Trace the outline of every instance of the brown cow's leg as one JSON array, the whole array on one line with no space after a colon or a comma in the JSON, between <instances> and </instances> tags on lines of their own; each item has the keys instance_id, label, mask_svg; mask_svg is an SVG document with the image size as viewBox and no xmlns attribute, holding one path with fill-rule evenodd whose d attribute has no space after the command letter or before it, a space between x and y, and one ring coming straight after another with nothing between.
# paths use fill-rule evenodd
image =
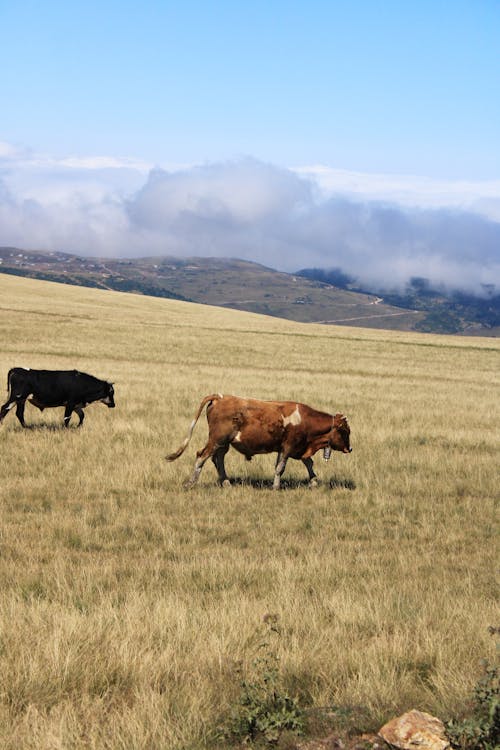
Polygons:
<instances>
[{"instance_id":1,"label":"brown cow's leg","mask_svg":"<svg viewBox=\"0 0 500 750\"><path fill-rule=\"evenodd\" d=\"M287 456L284 455L283 452L279 452L277 457L273 485L274 490L280 490L280 482L281 476L285 469L287 461Z\"/></svg>"},{"instance_id":2,"label":"brown cow's leg","mask_svg":"<svg viewBox=\"0 0 500 750\"><path fill-rule=\"evenodd\" d=\"M191 487L196 484L204 464L208 457L203 459L199 457L196 461L193 473L190 479L186 480L184 484L186 489Z\"/></svg>"},{"instance_id":3,"label":"brown cow's leg","mask_svg":"<svg viewBox=\"0 0 500 750\"><path fill-rule=\"evenodd\" d=\"M206 461L215 454L215 449L213 445L209 442L202 451L198 452L193 473L190 479L185 482L185 487L189 488L196 484L202 469Z\"/></svg>"},{"instance_id":4,"label":"brown cow's leg","mask_svg":"<svg viewBox=\"0 0 500 750\"><path fill-rule=\"evenodd\" d=\"M229 445L224 445L226 446L219 447L216 451L212 456L212 460L217 470L219 479L221 486L230 486L230 482L228 478L225 470L224 459L226 454L229 449Z\"/></svg>"},{"instance_id":5,"label":"brown cow's leg","mask_svg":"<svg viewBox=\"0 0 500 750\"><path fill-rule=\"evenodd\" d=\"M317 481L317 477L313 469L313 459L310 457L302 460L307 469L309 476L309 487L313 487L317 486L318 482Z\"/></svg>"}]
</instances>

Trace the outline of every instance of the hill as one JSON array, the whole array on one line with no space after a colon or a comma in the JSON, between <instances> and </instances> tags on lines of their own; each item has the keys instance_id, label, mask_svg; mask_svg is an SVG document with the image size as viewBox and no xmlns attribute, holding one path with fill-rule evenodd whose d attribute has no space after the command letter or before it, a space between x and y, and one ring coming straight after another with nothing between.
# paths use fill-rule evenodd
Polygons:
<instances>
[{"instance_id":1,"label":"hill","mask_svg":"<svg viewBox=\"0 0 500 750\"><path fill-rule=\"evenodd\" d=\"M305 322L318 322L332 324L411 330L425 314L385 304L378 296L338 288L327 283L277 271L254 263L235 259L158 257L130 259L103 259L83 257L57 252L49 253L21 250L14 248L0 248L0 272L90 287L139 293L147 295L221 306Z\"/></svg>"},{"instance_id":2,"label":"hill","mask_svg":"<svg viewBox=\"0 0 500 750\"><path fill-rule=\"evenodd\" d=\"M22 430L12 410L0 426L1 483L0 604L2 619L0 658L0 745L8 750L167 747L171 750L236 747L236 731L245 727L240 684L255 685L254 707L269 694L269 678L280 695L293 696L303 713L306 736L340 734L347 748L346 734L377 730L385 720L409 708L425 709L445 720L462 716L481 673L481 658L495 659L495 645L487 629L496 624L495 548L498 447L498 340L443 336L304 324L217 307L33 280L4 274L0 276L0 383L11 366L80 369L115 382L116 410L97 403L87 407L84 428L62 428L63 409L26 409L27 430ZM172 465L163 460L183 439L202 396L214 392L300 400L331 413L340 410L349 414L353 454L314 460L321 485L310 491L302 462L289 461L282 492L271 491L274 456L257 456L249 463L231 450L225 463L234 485L226 490L217 487L214 467L207 465L196 488L186 493L182 486L207 435L202 417L185 454ZM290 735L280 745L296 749L296 740Z\"/></svg>"},{"instance_id":3,"label":"hill","mask_svg":"<svg viewBox=\"0 0 500 750\"><path fill-rule=\"evenodd\" d=\"M500 336L500 295L496 291L494 285L483 285L483 295L479 296L453 289L447 290L434 288L426 278L415 277L410 280L404 289L397 291L390 289L382 292L384 301L397 307L423 313L424 314L414 321L413 330L424 332L496 336ZM298 271L298 275L309 279L338 285L341 288L362 293L365 291L351 278L338 269L328 270L311 268Z\"/></svg>"},{"instance_id":4,"label":"hill","mask_svg":"<svg viewBox=\"0 0 500 750\"><path fill-rule=\"evenodd\" d=\"M383 329L494 336L500 335L500 296L486 290L484 299L458 292L447 294L431 288L421 279L412 280L407 289L399 293L388 291L381 296L360 288L342 272L317 269L304 269L294 274L283 273L252 262L225 258L192 258L158 257L127 259L82 257L58 252L27 251L16 248L0 247L0 272L58 282L222 306L305 322L312 322Z\"/></svg>"},{"instance_id":5,"label":"hill","mask_svg":"<svg viewBox=\"0 0 500 750\"><path fill-rule=\"evenodd\" d=\"M359 288L342 272L317 269L304 269L295 274L283 273L252 262L223 258L193 258L157 257L128 259L92 258L57 252L27 251L3 246L0 250L0 272L63 283L229 307L298 321L385 329L495 336L500 334L500 295L488 294L484 299L456 292L448 295L432 289L421 279L412 280L406 291L397 294L393 291L384 293L383 297Z\"/></svg>"}]
</instances>

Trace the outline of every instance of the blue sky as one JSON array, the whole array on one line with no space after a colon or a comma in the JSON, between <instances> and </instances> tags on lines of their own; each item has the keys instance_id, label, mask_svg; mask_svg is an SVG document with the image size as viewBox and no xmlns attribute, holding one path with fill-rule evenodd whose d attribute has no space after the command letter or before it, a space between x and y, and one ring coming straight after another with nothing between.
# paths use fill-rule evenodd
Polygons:
<instances>
[{"instance_id":1,"label":"blue sky","mask_svg":"<svg viewBox=\"0 0 500 750\"><path fill-rule=\"evenodd\" d=\"M0 91L2 140L63 156L77 153L136 157L159 163L199 163L248 155L285 166L321 163L353 170L424 174L429 176L480 179L500 176L500 86L500 3L496 0L394 2L386 1L216 2L27 2L0 2L2 77Z\"/></svg>"},{"instance_id":2,"label":"blue sky","mask_svg":"<svg viewBox=\"0 0 500 750\"><path fill-rule=\"evenodd\" d=\"M235 188L233 165L241 165L237 188L243 196L270 195L269 184L283 184L283 169L290 179L289 196L298 179L305 184L284 210L297 213L297 199L311 206L340 197L357 202L389 201L405 210L448 210L471 212L489 222L500 223L500 4L499 0L342 1L146 2L6 2L0 0L2 43L0 50L0 244L57 244L59 249L118 253L175 251L179 222L158 222L164 234L140 243L136 235L128 240L124 225L140 213L129 206L158 191L159 169L164 178L165 198L178 205L189 178L197 200L179 208L206 218L208 204L219 206L209 228L214 240L207 245L189 233L179 236L178 252L207 253L218 254L217 228L222 233L220 245L238 255L238 239L220 220L220 210L233 211L223 180ZM330 222L331 250L325 238L317 248L304 227L304 247L285 259L286 231L271 254L274 264L284 268L307 260L307 247L318 262L334 264L338 224ZM65 210L71 203L78 240L52 227L58 207ZM484 256L479 242L474 251L483 278L491 272L491 246ZM409 227L404 253L429 241L417 233L412 241ZM91 203L95 236L80 232ZM44 219L37 228L33 209L27 216L26 201L35 202ZM257 233L260 243L273 240L259 223ZM241 246L241 254L251 254L249 232ZM263 168L249 170L250 161ZM378 246L379 264L385 258Z\"/></svg>"}]
</instances>

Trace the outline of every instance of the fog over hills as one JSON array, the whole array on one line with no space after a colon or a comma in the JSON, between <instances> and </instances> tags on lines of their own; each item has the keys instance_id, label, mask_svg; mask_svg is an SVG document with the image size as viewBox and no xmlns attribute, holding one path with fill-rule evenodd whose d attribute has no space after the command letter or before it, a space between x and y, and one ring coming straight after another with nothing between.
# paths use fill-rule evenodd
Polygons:
<instances>
[{"instance_id":1,"label":"fog over hills","mask_svg":"<svg viewBox=\"0 0 500 750\"><path fill-rule=\"evenodd\" d=\"M472 183L379 177L315 168L288 169L248 158L219 163L165 169L125 160L71 159L56 161L0 148L0 245L46 249L96 257L138 257L153 256L241 258L294 274L300 268L341 269L364 290L402 292L413 277L424 278L435 288L487 297L490 289L500 289L500 185L495 181Z\"/></svg>"}]
</instances>

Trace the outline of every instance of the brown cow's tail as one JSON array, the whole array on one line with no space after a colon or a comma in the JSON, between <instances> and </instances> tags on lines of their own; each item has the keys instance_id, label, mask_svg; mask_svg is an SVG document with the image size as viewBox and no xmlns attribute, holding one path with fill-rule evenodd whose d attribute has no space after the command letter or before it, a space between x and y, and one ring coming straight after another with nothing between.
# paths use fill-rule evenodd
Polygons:
<instances>
[{"instance_id":1,"label":"brown cow's tail","mask_svg":"<svg viewBox=\"0 0 500 750\"><path fill-rule=\"evenodd\" d=\"M175 460L180 457L189 444L192 434L205 405L209 405L214 401L223 398L222 394L213 394L206 397L201 401L197 412L190 425L188 433L185 439L177 451L165 457L166 460L170 462Z\"/></svg>"}]
</instances>

